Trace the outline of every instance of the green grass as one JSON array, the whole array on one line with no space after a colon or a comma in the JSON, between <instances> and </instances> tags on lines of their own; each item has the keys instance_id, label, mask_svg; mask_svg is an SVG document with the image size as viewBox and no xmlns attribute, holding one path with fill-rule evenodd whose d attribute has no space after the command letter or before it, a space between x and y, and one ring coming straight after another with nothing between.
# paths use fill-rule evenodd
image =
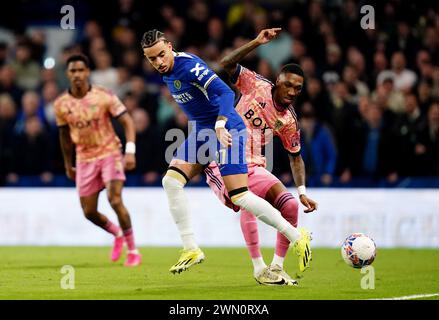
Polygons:
<instances>
[{"instance_id":1,"label":"green grass","mask_svg":"<svg viewBox=\"0 0 439 320\"><path fill-rule=\"evenodd\" d=\"M122 261L115 263L109 262L109 248L97 247L0 247L0 299L103 299L206 300L244 300L325 299L362 299L392 297L420 294L439 293L439 250L381 249L374 264L376 280L374 290L363 290L360 286L361 279L364 275L359 270L348 267L342 260L338 249L314 249L312 267L300 281L299 287L269 287L258 285L252 277L251 261L245 248L203 248L207 258L202 264L194 266L188 271L177 275L169 274L168 269L178 258L178 248L142 248L143 263L141 267L130 269L122 266ZM63 290L60 286L62 265L72 265L75 269L75 290ZM292 276L296 269L296 259L291 253L286 261L286 269ZM265 260L270 263L273 250L264 249Z\"/></svg>"}]
</instances>

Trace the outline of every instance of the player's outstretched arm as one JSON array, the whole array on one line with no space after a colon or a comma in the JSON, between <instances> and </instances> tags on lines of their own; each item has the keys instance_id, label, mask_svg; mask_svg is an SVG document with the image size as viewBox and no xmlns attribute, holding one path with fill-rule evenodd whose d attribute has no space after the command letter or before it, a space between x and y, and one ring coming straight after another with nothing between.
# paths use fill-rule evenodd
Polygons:
<instances>
[{"instance_id":1,"label":"player's outstretched arm","mask_svg":"<svg viewBox=\"0 0 439 320\"><path fill-rule=\"evenodd\" d=\"M61 148L64 160L64 164L66 172L67 177L71 179L71 180L75 180L76 173L72 162L73 150L73 143L70 136L70 130L68 125L64 125L59 127L59 136Z\"/></svg>"},{"instance_id":2,"label":"player's outstretched arm","mask_svg":"<svg viewBox=\"0 0 439 320\"><path fill-rule=\"evenodd\" d=\"M134 123L130 115L126 111L124 114L117 118L123 127L127 143L126 144L124 160L125 168L126 170L130 170L134 169L136 165L135 152L135 142L136 136Z\"/></svg>"},{"instance_id":3,"label":"player's outstretched arm","mask_svg":"<svg viewBox=\"0 0 439 320\"><path fill-rule=\"evenodd\" d=\"M234 75L237 65L237 63L241 61L246 55L259 46L269 42L277 36L280 32L282 28L273 28L267 29L262 30L256 38L244 45L233 51L222 59L220 63L223 69L230 75Z\"/></svg>"},{"instance_id":4,"label":"player's outstretched arm","mask_svg":"<svg viewBox=\"0 0 439 320\"><path fill-rule=\"evenodd\" d=\"M290 165L296 186L298 187L299 197L301 202L307 209L304 210L305 213L308 213L317 210L318 203L313 200L307 197L306 193L305 184L305 166L302 158L300 154L294 156L289 154Z\"/></svg>"}]
</instances>

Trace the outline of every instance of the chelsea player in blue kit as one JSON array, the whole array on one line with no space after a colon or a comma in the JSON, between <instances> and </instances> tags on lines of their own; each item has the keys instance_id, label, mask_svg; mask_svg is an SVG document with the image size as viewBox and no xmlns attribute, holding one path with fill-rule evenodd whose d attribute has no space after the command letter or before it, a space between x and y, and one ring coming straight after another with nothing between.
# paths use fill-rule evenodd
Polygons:
<instances>
[{"instance_id":1,"label":"chelsea player in blue kit","mask_svg":"<svg viewBox=\"0 0 439 320\"><path fill-rule=\"evenodd\" d=\"M162 32L155 29L144 33L141 45L145 57L162 76L175 100L185 112L190 120L196 125L186 140L177 150L162 181L163 186L168 198L169 207L181 237L184 249L177 263L168 270L173 273L179 273L204 260L204 254L197 245L194 236L188 202L184 192L184 185L203 170L203 165L198 157L198 151L206 141L200 134L208 129L218 138L208 141L210 151L213 143L219 155L218 161L222 177L230 198L234 204L254 214L258 219L275 228L289 239L291 243L307 241L280 213L265 200L250 192L247 186L247 165L245 159L246 130L244 122L234 108L234 93L207 65L204 61L192 54L174 51L171 42L167 40Z\"/></svg>"}]
</instances>

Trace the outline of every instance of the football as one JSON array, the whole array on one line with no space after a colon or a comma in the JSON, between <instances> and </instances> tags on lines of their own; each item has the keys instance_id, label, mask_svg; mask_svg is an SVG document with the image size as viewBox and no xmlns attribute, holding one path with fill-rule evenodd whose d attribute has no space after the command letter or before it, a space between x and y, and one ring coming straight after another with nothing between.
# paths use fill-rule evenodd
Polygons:
<instances>
[{"instance_id":1,"label":"football","mask_svg":"<svg viewBox=\"0 0 439 320\"><path fill-rule=\"evenodd\" d=\"M372 264L376 256L376 246L374 242L371 238L366 235L362 233L353 233L346 238L341 248L341 253L344 261L350 266L356 268L361 268L368 265Z\"/></svg>"}]
</instances>

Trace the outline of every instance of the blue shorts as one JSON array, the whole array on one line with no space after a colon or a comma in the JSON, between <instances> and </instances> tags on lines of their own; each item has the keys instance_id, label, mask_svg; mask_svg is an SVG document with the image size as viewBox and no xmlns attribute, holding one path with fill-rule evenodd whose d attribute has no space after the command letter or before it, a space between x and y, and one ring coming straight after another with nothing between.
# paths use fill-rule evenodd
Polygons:
<instances>
[{"instance_id":1,"label":"blue shorts","mask_svg":"<svg viewBox=\"0 0 439 320\"><path fill-rule=\"evenodd\" d=\"M226 127L232 136L232 146L228 148L222 147L217 139L215 131L212 127L207 127L198 125L194 127L187 138L178 148L174 154L174 158L182 160L189 163L196 163L207 166L212 161L217 162L222 176L241 174L245 174L248 172L246 159L245 155L246 147L247 134L245 126L234 126L230 129Z\"/></svg>"}]
</instances>

